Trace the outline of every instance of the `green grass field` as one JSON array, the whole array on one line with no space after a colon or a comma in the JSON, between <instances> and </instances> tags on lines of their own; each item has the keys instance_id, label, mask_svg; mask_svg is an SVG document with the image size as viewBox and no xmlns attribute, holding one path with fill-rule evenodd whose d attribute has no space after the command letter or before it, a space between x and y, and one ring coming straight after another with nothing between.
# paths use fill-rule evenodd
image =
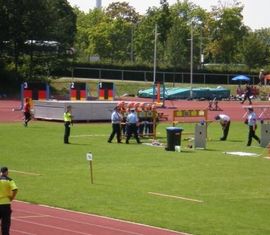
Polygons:
<instances>
[{"instance_id":1,"label":"green grass field","mask_svg":"<svg viewBox=\"0 0 270 235\"><path fill-rule=\"evenodd\" d=\"M63 145L63 136L64 128L62 123L36 121L31 123L28 128L24 128L21 123L9 124L0 124L0 143L1 153L0 165L7 165L11 170L10 177L14 178L19 188L18 200L54 206L157 226L194 234L209 235L226 235L230 234L241 235L261 235L270 234L270 161L264 158L267 154L267 149L260 148L255 140L252 147L246 147L247 135L247 127L242 123L232 123L228 141L220 142L221 129L218 123L213 123L209 126L208 133L209 139L206 150L198 150L192 151L186 148L188 141L182 141L182 153L166 151L162 148L136 144L133 139L129 145L116 143L108 144L107 139L111 129L110 124L74 124L71 131L70 145ZM241 157L225 155L223 151L240 151L258 153L260 157ZM93 153L94 185L90 180L89 163L86 159L86 154L89 150ZM166 143L166 128L170 124L160 124L157 129L159 142ZM149 194L149 192L159 193L203 201L199 202L160 196ZM185 124L183 129L190 131L194 129L194 124ZM151 142L147 139L142 139L143 142ZM28 173L37 173L33 175Z\"/></svg>"}]
</instances>

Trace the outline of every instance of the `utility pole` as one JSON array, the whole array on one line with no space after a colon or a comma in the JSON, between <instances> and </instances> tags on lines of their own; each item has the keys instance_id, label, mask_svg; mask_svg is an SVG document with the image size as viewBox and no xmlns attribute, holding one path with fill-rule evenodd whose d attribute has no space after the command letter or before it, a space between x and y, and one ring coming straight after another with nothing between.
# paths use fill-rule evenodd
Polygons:
<instances>
[{"instance_id":1,"label":"utility pole","mask_svg":"<svg viewBox=\"0 0 270 235\"><path fill-rule=\"evenodd\" d=\"M157 29L157 24L155 24L155 32L154 47L154 59L153 74L153 101L154 103L155 92L156 76L156 57L157 51L156 53L157 49L157 34L158 36Z\"/></svg>"},{"instance_id":2,"label":"utility pole","mask_svg":"<svg viewBox=\"0 0 270 235\"><path fill-rule=\"evenodd\" d=\"M190 99L194 98L193 97L193 93L192 89L193 83L193 21L191 24L191 32L190 45L191 43L190 48Z\"/></svg>"}]
</instances>

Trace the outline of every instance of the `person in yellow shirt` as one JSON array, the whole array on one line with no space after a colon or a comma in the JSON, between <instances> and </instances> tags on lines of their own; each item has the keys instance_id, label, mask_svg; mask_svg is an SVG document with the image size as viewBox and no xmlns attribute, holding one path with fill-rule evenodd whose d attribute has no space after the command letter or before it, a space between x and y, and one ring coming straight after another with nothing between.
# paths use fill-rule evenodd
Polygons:
<instances>
[{"instance_id":1,"label":"person in yellow shirt","mask_svg":"<svg viewBox=\"0 0 270 235\"><path fill-rule=\"evenodd\" d=\"M64 142L65 144L69 144L70 128L71 123L72 125L72 116L71 109L72 109L70 105L68 107L67 105L66 111L63 116L64 116L64 123L65 129L64 138Z\"/></svg>"},{"instance_id":2,"label":"person in yellow shirt","mask_svg":"<svg viewBox=\"0 0 270 235\"><path fill-rule=\"evenodd\" d=\"M0 171L0 213L1 227L2 235L7 235L11 234L9 233L11 222L11 212L12 214L11 206L11 202L15 199L18 189L15 183L12 179L8 177L8 168L6 167L2 167Z\"/></svg>"}]
</instances>

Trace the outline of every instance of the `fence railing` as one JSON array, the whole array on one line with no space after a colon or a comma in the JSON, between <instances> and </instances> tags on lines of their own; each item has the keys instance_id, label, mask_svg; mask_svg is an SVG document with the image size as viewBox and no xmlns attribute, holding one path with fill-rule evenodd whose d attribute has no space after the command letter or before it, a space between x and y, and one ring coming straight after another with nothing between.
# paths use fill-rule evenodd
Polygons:
<instances>
[{"instance_id":1,"label":"fence railing","mask_svg":"<svg viewBox=\"0 0 270 235\"><path fill-rule=\"evenodd\" d=\"M131 70L109 69L99 68L79 67L75 67L72 72L72 76L79 77L87 78L104 79L116 80L129 81L136 81L153 82L153 71L137 70ZM199 73L193 72L193 76L192 83L197 84L239 84L239 82L232 81L232 78L240 74L228 74L206 73ZM164 83L190 83L190 72L172 72L156 71L156 81ZM259 78L255 75L250 75L244 74L251 79L249 83L254 85L259 83Z\"/></svg>"}]
</instances>

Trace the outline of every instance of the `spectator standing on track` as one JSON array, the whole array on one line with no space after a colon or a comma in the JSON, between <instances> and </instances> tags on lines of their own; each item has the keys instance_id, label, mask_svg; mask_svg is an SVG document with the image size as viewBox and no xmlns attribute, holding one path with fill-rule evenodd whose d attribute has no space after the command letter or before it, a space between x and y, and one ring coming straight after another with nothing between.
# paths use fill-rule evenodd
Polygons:
<instances>
[{"instance_id":1,"label":"spectator standing on track","mask_svg":"<svg viewBox=\"0 0 270 235\"><path fill-rule=\"evenodd\" d=\"M31 109L30 100L27 96L27 98L25 98L24 109L23 107L24 119L24 126L27 127L28 125L28 123L31 119Z\"/></svg>"},{"instance_id":2,"label":"spectator standing on track","mask_svg":"<svg viewBox=\"0 0 270 235\"><path fill-rule=\"evenodd\" d=\"M8 177L8 168L6 167L2 167L0 171L0 215L1 225L2 235L7 235L11 234L9 233L11 222L11 212L12 214L11 206L11 202L15 199L18 189L15 183L12 179Z\"/></svg>"},{"instance_id":3,"label":"spectator standing on track","mask_svg":"<svg viewBox=\"0 0 270 235\"><path fill-rule=\"evenodd\" d=\"M130 112L127 117L127 131L126 144L129 144L129 138L130 140L132 133L138 144L142 143L141 142L138 136L138 132L137 128L139 121L136 113L135 112L135 108L131 108L130 111Z\"/></svg>"},{"instance_id":4,"label":"spectator standing on track","mask_svg":"<svg viewBox=\"0 0 270 235\"><path fill-rule=\"evenodd\" d=\"M252 98L250 98L252 94L252 90L250 86L248 85L250 84L246 84L245 93L243 101L241 103L243 104L246 100L247 98L249 101L249 105L251 105L252 104L251 99Z\"/></svg>"},{"instance_id":5,"label":"spectator standing on track","mask_svg":"<svg viewBox=\"0 0 270 235\"><path fill-rule=\"evenodd\" d=\"M108 140L108 143L111 143L112 139L113 139L116 133L117 137L117 143L122 143L121 140L121 122L123 118L120 112L120 108L118 106L114 108L114 110L111 115L112 129L111 135L110 136Z\"/></svg>"},{"instance_id":6,"label":"spectator standing on track","mask_svg":"<svg viewBox=\"0 0 270 235\"><path fill-rule=\"evenodd\" d=\"M68 107L67 105L66 112L64 112L64 124L65 128L64 137L64 144L69 144L70 128L71 123L72 125L72 115L71 111L72 107L69 105Z\"/></svg>"},{"instance_id":7,"label":"spectator standing on track","mask_svg":"<svg viewBox=\"0 0 270 235\"><path fill-rule=\"evenodd\" d=\"M215 119L215 120L219 120L221 126L223 131L223 137L220 138L221 141L225 141L227 138L229 132L230 124L230 117L228 115L224 114L220 114L216 116Z\"/></svg>"},{"instance_id":8,"label":"spectator standing on track","mask_svg":"<svg viewBox=\"0 0 270 235\"><path fill-rule=\"evenodd\" d=\"M257 123L256 125L257 119L257 118L256 114L251 106L250 108L249 106L248 110L248 114L247 118L245 122L248 126L249 127L248 140L247 146L250 146L252 142L252 138L256 139L259 144L260 144L260 140L258 136L255 133L255 132L257 128Z\"/></svg>"}]
</instances>

